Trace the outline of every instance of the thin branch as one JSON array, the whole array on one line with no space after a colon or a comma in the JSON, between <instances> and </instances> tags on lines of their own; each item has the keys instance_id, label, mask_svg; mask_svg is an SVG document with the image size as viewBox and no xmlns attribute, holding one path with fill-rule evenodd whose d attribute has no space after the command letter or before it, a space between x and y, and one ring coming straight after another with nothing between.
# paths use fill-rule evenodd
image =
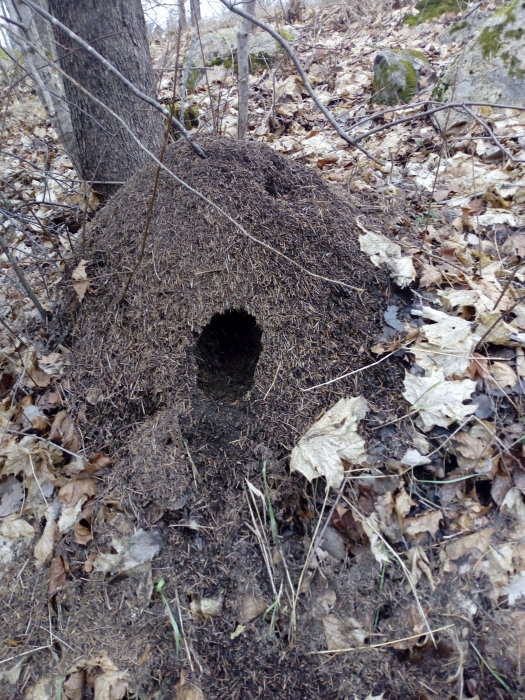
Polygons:
<instances>
[{"instance_id":1,"label":"thin branch","mask_svg":"<svg viewBox=\"0 0 525 700\"><path fill-rule=\"evenodd\" d=\"M140 90L88 43L48 12L30 0L20 0L35 12L43 17L53 25L59 28L71 39L82 47L93 57L97 60L111 73L115 76L136 96L149 104L159 111L167 118L172 117L170 111L164 107L153 98ZM173 117L172 120L200 157L206 158L206 154L203 150L193 139L182 123Z\"/></svg>"},{"instance_id":2,"label":"thin branch","mask_svg":"<svg viewBox=\"0 0 525 700\"><path fill-rule=\"evenodd\" d=\"M386 124L380 125L356 137L355 141L358 142L374 134L392 127L393 126L411 121L417 119L425 118L441 111L454 108L459 109L469 107L481 106L490 107L497 109L510 109L520 111L525 111L525 107L513 105L505 105L496 103L474 102L439 103L430 99L428 102L419 103L415 104L403 105L376 113L351 125L350 129L354 129L367 121L373 120L385 114L403 109L413 108L419 106L426 107L430 104L437 104L438 106L430 109L426 109L418 114L413 114L409 116L400 118Z\"/></svg>"},{"instance_id":3,"label":"thin branch","mask_svg":"<svg viewBox=\"0 0 525 700\"><path fill-rule=\"evenodd\" d=\"M47 322L51 315L43 308L28 282L24 274L11 254L9 248L2 235L0 233L0 247L7 258L15 273L19 280L21 285L29 298L37 310L43 322Z\"/></svg>"},{"instance_id":4,"label":"thin branch","mask_svg":"<svg viewBox=\"0 0 525 700\"><path fill-rule=\"evenodd\" d=\"M331 112L321 103L309 81L305 71L302 66L296 53L290 44L276 31L268 24L256 17L246 12L227 0L220 0L223 5L232 12L240 16L258 26L271 35L283 48L290 57L299 75L308 94L333 128L342 139L352 146L356 148L377 164L383 166L385 163L377 158L364 148L358 144L358 141L349 136L340 126ZM29 0L22 0L25 2Z\"/></svg>"},{"instance_id":5,"label":"thin branch","mask_svg":"<svg viewBox=\"0 0 525 700\"><path fill-rule=\"evenodd\" d=\"M464 110L485 130L489 137L494 143L510 161L514 163L518 163L525 162L525 159L518 159L513 156L509 151L509 150L502 145L498 138L486 122L480 117L476 114L468 107L464 105Z\"/></svg>"}]
</instances>

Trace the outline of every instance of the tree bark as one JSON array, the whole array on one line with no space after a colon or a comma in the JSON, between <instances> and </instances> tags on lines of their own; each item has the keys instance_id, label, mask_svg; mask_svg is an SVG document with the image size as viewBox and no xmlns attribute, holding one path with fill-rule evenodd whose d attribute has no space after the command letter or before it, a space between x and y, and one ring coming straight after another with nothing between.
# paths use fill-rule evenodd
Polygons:
<instances>
[{"instance_id":1,"label":"tree bark","mask_svg":"<svg viewBox=\"0 0 525 700\"><path fill-rule=\"evenodd\" d=\"M249 87L249 35L254 25L247 19L241 17L237 38L238 90L238 139L245 139L247 131L248 119ZM245 11L251 15L255 15L255 8L256 0L248 0L243 3Z\"/></svg>"},{"instance_id":2,"label":"tree bark","mask_svg":"<svg viewBox=\"0 0 525 700\"><path fill-rule=\"evenodd\" d=\"M185 5L185 0L177 0L178 14L178 19L181 29L185 29L187 27L187 23Z\"/></svg>"},{"instance_id":3,"label":"tree bark","mask_svg":"<svg viewBox=\"0 0 525 700\"><path fill-rule=\"evenodd\" d=\"M194 27L201 18L200 0L190 0L190 7L191 23Z\"/></svg>"},{"instance_id":4,"label":"tree bark","mask_svg":"<svg viewBox=\"0 0 525 700\"><path fill-rule=\"evenodd\" d=\"M52 27L42 17L18 0L5 0L7 12L11 18L23 25L23 29L19 27L13 28L12 40L24 57L26 70L35 83L40 98L57 133L60 140L72 161L76 170L80 175L80 160L69 108L65 97L63 81L61 75L52 69L56 56ZM47 0L36 0L37 4L45 10L49 10Z\"/></svg>"},{"instance_id":5,"label":"tree bark","mask_svg":"<svg viewBox=\"0 0 525 700\"><path fill-rule=\"evenodd\" d=\"M50 12L60 21L90 44L138 88L150 96L155 97L153 69L148 49L145 22L140 0L91 0L88 4L74 0L48 0ZM83 178L93 183L94 189L105 195L111 194L137 170L147 162L147 156L130 135L109 113L66 79L63 87L71 110L71 119L77 144L80 171ZM117 78L105 70L100 62L59 30L55 29L56 50L62 69L92 94L124 119L133 132L148 149L158 151L162 140L162 119L158 112L137 97Z\"/></svg>"}]
</instances>

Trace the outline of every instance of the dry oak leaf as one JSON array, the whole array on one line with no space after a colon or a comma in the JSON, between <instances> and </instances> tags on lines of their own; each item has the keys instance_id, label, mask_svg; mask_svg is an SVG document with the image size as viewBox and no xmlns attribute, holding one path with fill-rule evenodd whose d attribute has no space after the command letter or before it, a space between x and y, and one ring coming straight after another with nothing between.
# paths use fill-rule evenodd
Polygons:
<instances>
[{"instance_id":1,"label":"dry oak leaf","mask_svg":"<svg viewBox=\"0 0 525 700\"><path fill-rule=\"evenodd\" d=\"M76 662L75 665L68 670L68 676L79 673L84 675L86 684L88 687L93 689L94 700L122 700L128 691L129 685L129 675L127 671L119 671L115 665L109 658L105 651L87 658L85 657ZM80 676L79 682L75 683L75 687L82 685Z\"/></svg>"},{"instance_id":2,"label":"dry oak leaf","mask_svg":"<svg viewBox=\"0 0 525 700\"><path fill-rule=\"evenodd\" d=\"M175 688L175 693L172 700L205 700L205 696L201 690L190 682L186 680L186 674L184 670L181 670L180 678Z\"/></svg>"},{"instance_id":3,"label":"dry oak leaf","mask_svg":"<svg viewBox=\"0 0 525 700\"><path fill-rule=\"evenodd\" d=\"M439 554L443 567L444 573L454 571L457 567L453 563L465 556L474 553L474 564L478 562L480 554L485 555L489 549L491 542L491 537L494 532L493 528L488 527L474 533L451 540L444 545Z\"/></svg>"},{"instance_id":4,"label":"dry oak leaf","mask_svg":"<svg viewBox=\"0 0 525 700\"><path fill-rule=\"evenodd\" d=\"M89 289L91 282L87 276L86 268L88 261L82 259L73 271L71 277L73 281L73 285L76 293L80 301L82 301Z\"/></svg>"},{"instance_id":5,"label":"dry oak leaf","mask_svg":"<svg viewBox=\"0 0 525 700\"><path fill-rule=\"evenodd\" d=\"M499 361L491 363L489 369L492 381L489 380L492 385L499 389L509 388L514 386L518 381L518 376L512 367L506 362Z\"/></svg>"}]
</instances>

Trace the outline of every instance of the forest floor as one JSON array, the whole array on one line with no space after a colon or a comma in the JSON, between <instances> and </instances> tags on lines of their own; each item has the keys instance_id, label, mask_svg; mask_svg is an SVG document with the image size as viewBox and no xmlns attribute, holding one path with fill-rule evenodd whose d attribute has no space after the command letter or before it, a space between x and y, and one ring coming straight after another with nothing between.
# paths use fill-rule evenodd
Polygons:
<instances>
[{"instance_id":1,"label":"forest floor","mask_svg":"<svg viewBox=\"0 0 525 700\"><path fill-rule=\"evenodd\" d=\"M483 114L492 131L477 121L444 138L422 112L437 78L462 49L461 36L446 41L447 30L462 17L452 13L412 28L402 23L407 9L385 9L378 4L355 13L350 5L307 10L296 23L293 45L320 98L339 120L384 167L342 141L307 97L286 55L251 76L249 139L266 143L289 160L308 166L347 197L357 212L354 232L362 251L391 277L391 291L384 304L381 330L368 342L378 364L358 368L384 386L371 396L353 397L344 416L354 427L340 436L330 408L314 427L331 443L331 458L309 455L305 425L295 426L298 446L286 445L276 452L258 444L249 463L230 431L243 430L248 416L230 405L204 422L206 446L199 445L182 415L180 436L168 411L128 425L129 443L109 439L104 424L88 422L97 397L86 395L81 409L69 332L74 319L65 317L64 294L75 294L80 305L98 290L91 260L75 259L75 248L99 202L83 190L29 82L14 68L3 76L1 233L8 246L0 258L0 689L1 699L242 698L459 699L519 698L525 695L525 449L523 412L525 389L525 271L525 111L511 110ZM417 49L430 58L413 103L386 109L372 103L372 64L379 45ZM213 132L235 137L237 114L237 82L231 70L219 65L186 98L200 112L194 138ZM157 36L151 46L162 100L171 99L176 36ZM164 510L142 494L171 469L184 483L169 485L181 497ZM210 467L219 433L228 443L228 479L220 462ZM187 474L182 476L170 444L179 439L187 451ZM16 275L19 268L39 305L61 322L46 322ZM354 450L335 469L333 450ZM126 472L131 461L142 470L142 481ZM279 28L287 23L275 16L267 20Z\"/></svg>"}]
</instances>

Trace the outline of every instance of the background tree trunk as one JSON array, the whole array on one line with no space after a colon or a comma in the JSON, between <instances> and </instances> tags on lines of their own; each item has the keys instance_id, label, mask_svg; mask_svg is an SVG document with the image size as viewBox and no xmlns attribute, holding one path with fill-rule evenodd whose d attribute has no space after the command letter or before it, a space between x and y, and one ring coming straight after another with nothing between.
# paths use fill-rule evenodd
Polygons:
<instances>
[{"instance_id":1,"label":"background tree trunk","mask_svg":"<svg viewBox=\"0 0 525 700\"><path fill-rule=\"evenodd\" d=\"M77 142L71 120L70 110L65 97L63 81L61 75L52 69L56 58L55 45L52 29L49 23L23 3L18 0L5 0L5 7L10 17L23 25L24 29L16 27L10 27L13 32L10 36L12 43L21 51L24 58L26 70L34 81L41 100L55 129L75 168L80 175L80 162ZM34 0L37 4L45 10L49 10L47 0Z\"/></svg>"},{"instance_id":2,"label":"background tree trunk","mask_svg":"<svg viewBox=\"0 0 525 700\"><path fill-rule=\"evenodd\" d=\"M181 29L185 29L187 26L187 22L185 6L185 0L177 0L178 14L178 19Z\"/></svg>"},{"instance_id":3,"label":"background tree trunk","mask_svg":"<svg viewBox=\"0 0 525 700\"><path fill-rule=\"evenodd\" d=\"M155 98L153 70L148 48L145 22L140 0L91 0L88 4L74 0L49 0L49 10L60 21L90 44L143 92ZM66 79L64 89L71 111L71 118L77 143L80 170L83 178L93 182L95 189L107 195L113 193L121 183L147 162L147 156L130 135L114 118ZM160 148L162 137L162 117L150 106L131 93L123 83L104 69L103 65L59 30L55 30L56 50L62 68L86 89L124 119L133 132L148 149L156 151Z\"/></svg>"},{"instance_id":4,"label":"background tree trunk","mask_svg":"<svg viewBox=\"0 0 525 700\"><path fill-rule=\"evenodd\" d=\"M249 35L254 26L249 20L241 17L237 38L238 87L238 138L243 140L246 136L248 121L249 85ZM255 8L256 0L249 0L243 3L243 9L251 15L255 15Z\"/></svg>"},{"instance_id":5,"label":"background tree trunk","mask_svg":"<svg viewBox=\"0 0 525 700\"><path fill-rule=\"evenodd\" d=\"M200 19L201 19L201 15L200 0L190 0L191 22L192 26L195 26Z\"/></svg>"}]
</instances>

